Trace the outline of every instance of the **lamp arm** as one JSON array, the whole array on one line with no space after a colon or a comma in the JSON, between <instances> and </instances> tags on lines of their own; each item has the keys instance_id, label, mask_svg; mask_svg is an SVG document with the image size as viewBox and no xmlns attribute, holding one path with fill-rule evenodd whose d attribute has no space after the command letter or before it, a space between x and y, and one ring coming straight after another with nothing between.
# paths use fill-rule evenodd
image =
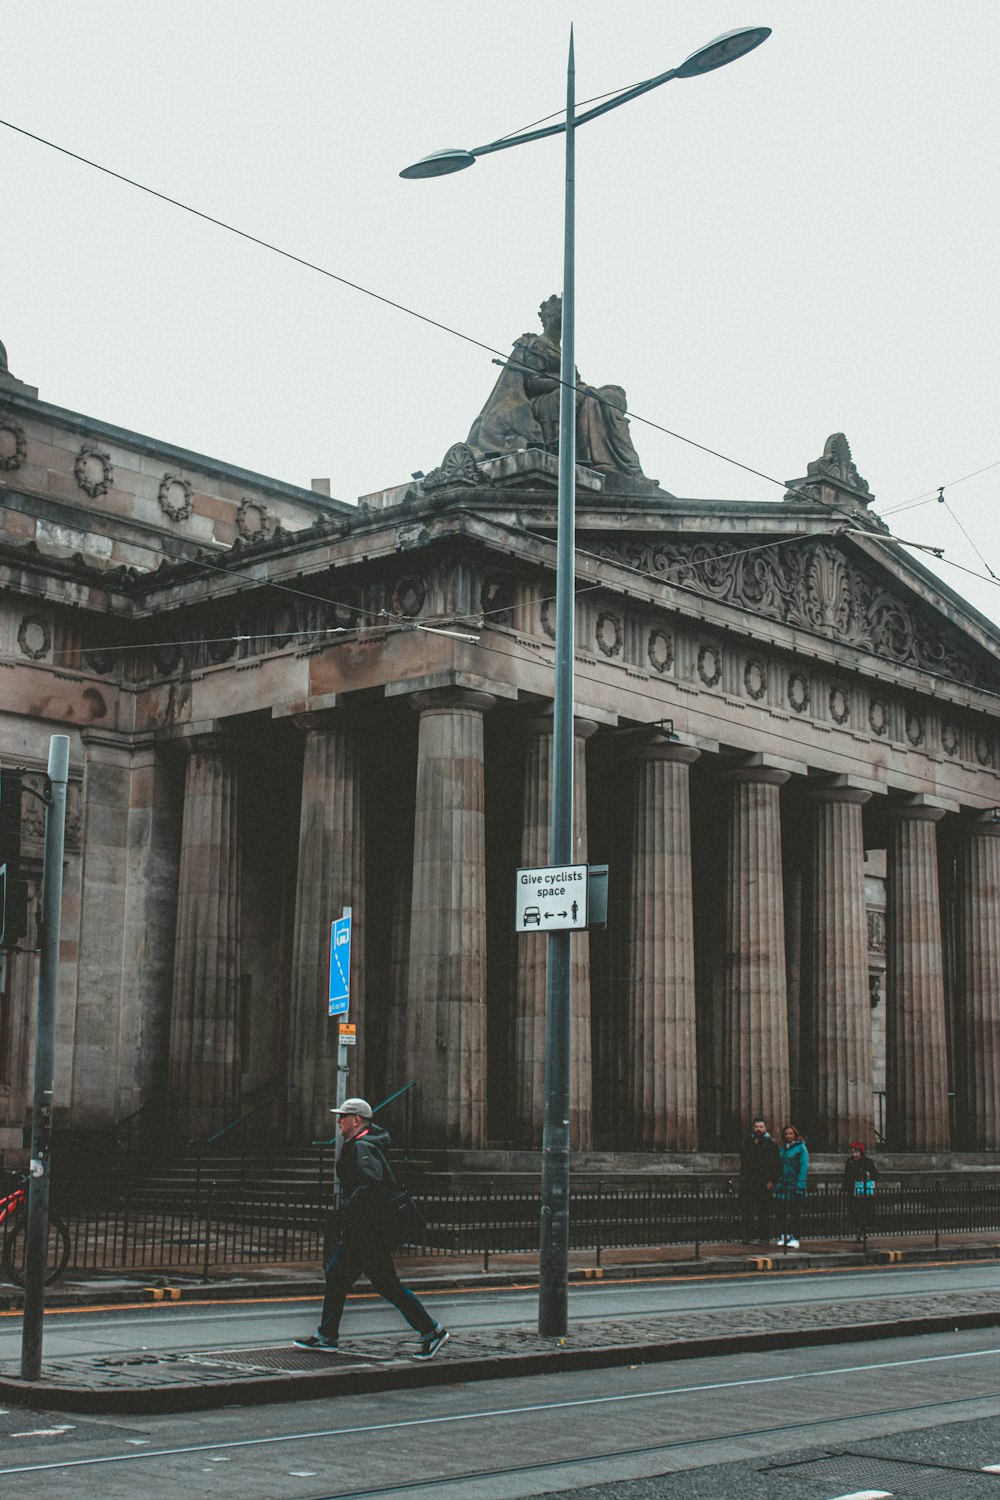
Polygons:
<instances>
[{"instance_id":1,"label":"lamp arm","mask_svg":"<svg viewBox=\"0 0 1000 1500\"><path fill-rule=\"evenodd\" d=\"M575 128L631 100L676 77L678 70L672 69L653 78L629 88L575 117ZM565 133L565 121L540 129L502 138L470 150L469 155L477 157L511 147Z\"/></svg>"}]
</instances>

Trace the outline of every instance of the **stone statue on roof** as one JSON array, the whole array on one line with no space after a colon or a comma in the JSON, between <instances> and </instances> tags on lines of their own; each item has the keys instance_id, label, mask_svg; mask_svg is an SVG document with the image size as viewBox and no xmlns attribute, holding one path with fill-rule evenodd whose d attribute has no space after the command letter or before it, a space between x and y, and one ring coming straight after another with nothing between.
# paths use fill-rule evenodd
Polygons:
<instances>
[{"instance_id":1,"label":"stone statue on roof","mask_svg":"<svg viewBox=\"0 0 1000 1500\"><path fill-rule=\"evenodd\" d=\"M539 448L554 454L558 452L559 422L562 299L552 295L538 310L543 329L542 334L525 333L517 340L491 394L472 427L467 442L477 459L527 448ZM577 462L597 471L639 477L644 473L630 437L626 394L620 386L588 387L577 376L576 409Z\"/></svg>"}]
</instances>

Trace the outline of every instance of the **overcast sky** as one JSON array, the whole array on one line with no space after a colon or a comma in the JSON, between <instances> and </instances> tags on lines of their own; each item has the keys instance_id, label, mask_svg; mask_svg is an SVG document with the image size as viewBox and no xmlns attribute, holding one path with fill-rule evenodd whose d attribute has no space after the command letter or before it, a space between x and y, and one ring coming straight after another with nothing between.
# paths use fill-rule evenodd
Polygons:
<instances>
[{"instance_id":1,"label":"overcast sky","mask_svg":"<svg viewBox=\"0 0 1000 1500\"><path fill-rule=\"evenodd\" d=\"M577 363L586 381L624 385L633 411L781 481L802 475L831 432L845 431L857 465L898 536L934 544L975 573L1000 572L1000 434L997 423L1000 4L986 0L517 0L347 4L337 0L0 0L3 64L0 116L502 351L536 323L538 302L562 286L562 138L499 153L458 176L402 182L399 169L436 148L482 144L562 107L569 26L575 22L578 99L599 95L668 69L717 33L745 24L771 25L774 35L753 54L704 78L673 82L581 129L578 141ZM145 195L0 126L0 332L14 374L39 387L42 399L296 484L328 475L334 496L350 501L436 465L452 442L464 440L497 375L486 351ZM632 434L647 473L682 497L779 501L782 489L633 420ZM1000 588L944 566L941 577L998 621Z\"/></svg>"}]
</instances>

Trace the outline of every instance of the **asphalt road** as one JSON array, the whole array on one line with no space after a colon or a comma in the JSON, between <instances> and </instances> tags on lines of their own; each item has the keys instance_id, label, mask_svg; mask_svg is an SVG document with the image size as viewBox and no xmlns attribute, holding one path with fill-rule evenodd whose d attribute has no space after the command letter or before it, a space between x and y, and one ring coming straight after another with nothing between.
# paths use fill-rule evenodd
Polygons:
<instances>
[{"instance_id":1,"label":"asphalt road","mask_svg":"<svg viewBox=\"0 0 1000 1500\"><path fill-rule=\"evenodd\" d=\"M600 1500L825 1500L848 1495L934 1496L936 1500L959 1500L965 1494L1000 1497L1000 1475L986 1475L982 1466L1000 1463L1000 1340L993 1330L666 1364L417 1389L315 1402L138 1419L86 1418L12 1410L0 1413L0 1486L6 1500L92 1496L241 1500L339 1500L399 1496L486 1500L557 1493Z\"/></svg>"},{"instance_id":2,"label":"asphalt road","mask_svg":"<svg viewBox=\"0 0 1000 1500\"><path fill-rule=\"evenodd\" d=\"M570 1289L570 1318L573 1323L612 1317L638 1318L655 1313L796 1304L806 1310L810 1304L875 1299L889 1295L911 1295L917 1304L922 1293L996 1290L1000 1298L1000 1263L978 1262L927 1266L700 1278L580 1284ZM75 1308L52 1310L45 1316L44 1351L47 1358L138 1350L176 1351L215 1348L252 1348L286 1341L315 1329L320 1305L317 1298L264 1301L262 1296L245 1302L147 1304L86 1312ZM481 1291L420 1293L436 1315L455 1335L466 1329L536 1323L537 1291L499 1288ZM368 1294L350 1300L342 1328L342 1337L400 1331L404 1326L397 1313L380 1299ZM0 1361L19 1365L21 1332L18 1314L0 1314Z\"/></svg>"}]
</instances>

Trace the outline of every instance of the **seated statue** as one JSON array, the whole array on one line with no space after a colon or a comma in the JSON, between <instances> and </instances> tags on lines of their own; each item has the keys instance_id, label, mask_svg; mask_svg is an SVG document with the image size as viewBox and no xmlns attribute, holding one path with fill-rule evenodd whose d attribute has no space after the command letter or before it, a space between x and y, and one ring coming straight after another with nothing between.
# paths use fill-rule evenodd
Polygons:
<instances>
[{"instance_id":1,"label":"seated statue","mask_svg":"<svg viewBox=\"0 0 1000 1500\"><path fill-rule=\"evenodd\" d=\"M558 295L545 300L539 310L543 334L523 334L517 341L484 408L472 426L467 442L478 458L534 447L557 454L559 427L562 300ZM630 439L625 391L619 386L590 387L580 382L577 372L576 411L576 462L602 472L642 476L641 463Z\"/></svg>"}]
</instances>

